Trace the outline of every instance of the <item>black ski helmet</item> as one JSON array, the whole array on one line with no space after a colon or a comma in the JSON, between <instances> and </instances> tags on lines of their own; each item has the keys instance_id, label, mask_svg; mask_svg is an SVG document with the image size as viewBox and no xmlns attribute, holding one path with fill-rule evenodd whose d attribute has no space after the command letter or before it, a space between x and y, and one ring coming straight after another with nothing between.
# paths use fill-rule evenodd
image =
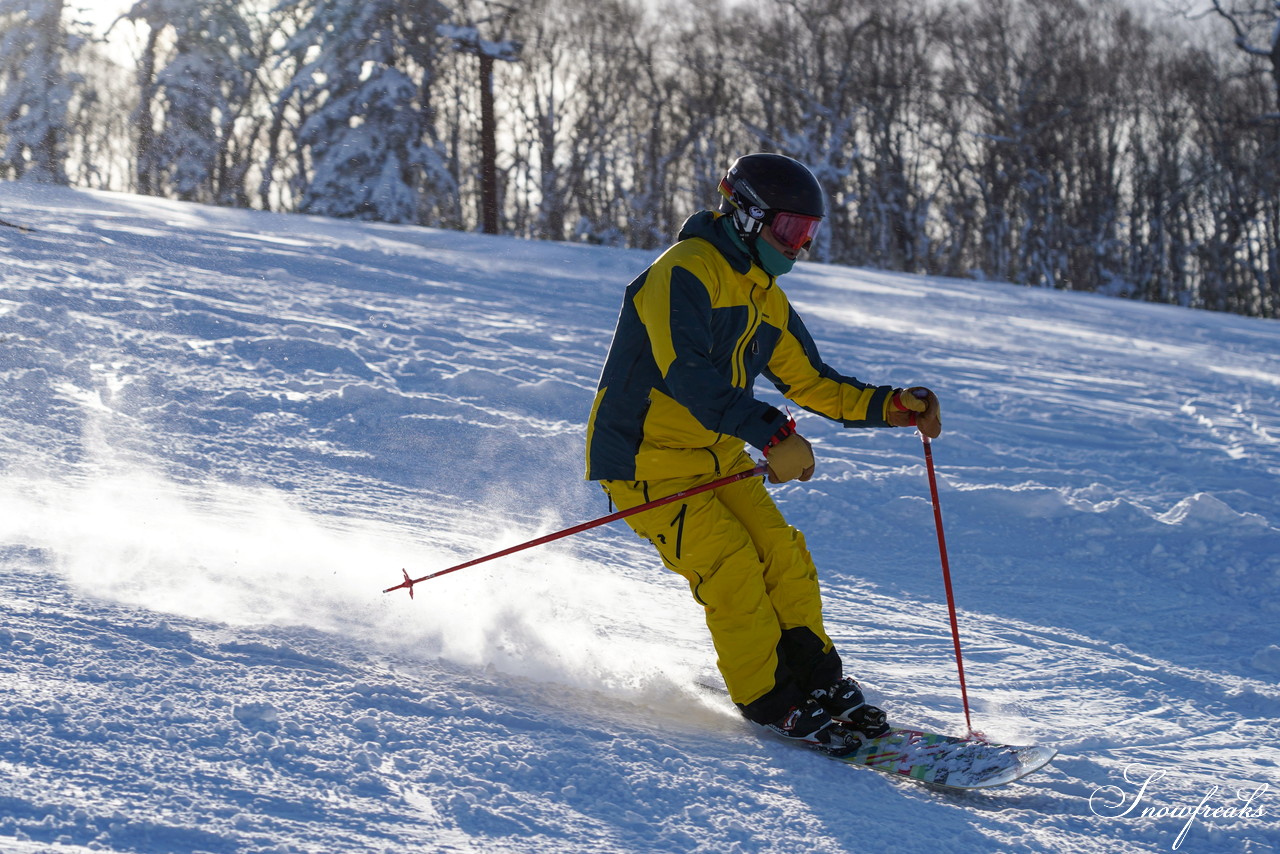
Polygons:
<instances>
[{"instance_id":1,"label":"black ski helmet","mask_svg":"<svg viewBox=\"0 0 1280 854\"><path fill-rule=\"evenodd\" d=\"M718 186L723 198L719 206L720 212L732 215L735 226L744 237L754 235L779 212L784 211L822 218L827 215L825 197L817 180L808 168L795 159L776 153L756 153L738 157Z\"/></svg>"}]
</instances>

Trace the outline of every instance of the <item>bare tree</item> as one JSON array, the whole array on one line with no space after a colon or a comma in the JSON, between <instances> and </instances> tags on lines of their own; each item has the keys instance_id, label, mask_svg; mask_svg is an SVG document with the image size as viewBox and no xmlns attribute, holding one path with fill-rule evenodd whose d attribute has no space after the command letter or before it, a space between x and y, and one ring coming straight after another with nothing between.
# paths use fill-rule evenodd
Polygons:
<instances>
[{"instance_id":1,"label":"bare tree","mask_svg":"<svg viewBox=\"0 0 1280 854\"><path fill-rule=\"evenodd\" d=\"M305 190L306 177L310 174L309 149L297 143L299 129L305 124L320 95L319 90L291 85L317 47L295 37L310 17L308 9L297 3L282 3L272 7L262 29L264 47L269 49L259 66L255 85L264 104L263 112L270 116L262 138L263 158L256 192L259 206L267 210L295 210Z\"/></svg>"},{"instance_id":2,"label":"bare tree","mask_svg":"<svg viewBox=\"0 0 1280 854\"><path fill-rule=\"evenodd\" d=\"M863 0L788 0L775 6L756 6L743 18L742 28L756 40L751 51L738 56L732 72L751 83L756 109L743 116L745 127L758 147L797 157L814 171L831 201L831 225L821 233L814 254L822 259L866 262L865 254L855 248L866 233L858 210L867 199L846 181L864 150L858 136L868 69L861 54L862 36L874 16Z\"/></svg>"},{"instance_id":3,"label":"bare tree","mask_svg":"<svg viewBox=\"0 0 1280 854\"><path fill-rule=\"evenodd\" d=\"M1212 0L1212 9L1220 17L1228 22L1234 32L1236 46L1250 56L1260 58L1268 64L1275 99L1273 112L1267 118L1280 122L1280 4L1273 0L1241 0L1225 3L1221 0Z\"/></svg>"},{"instance_id":4,"label":"bare tree","mask_svg":"<svg viewBox=\"0 0 1280 854\"><path fill-rule=\"evenodd\" d=\"M442 24L436 28L440 34L452 40L455 51L476 57L478 70L478 95L480 118L480 202L482 231L489 234L499 234L502 205L499 192L497 122L494 93L494 68L496 62L518 62L522 43L506 36L517 7L485 1L490 13L480 20L469 20L466 25Z\"/></svg>"},{"instance_id":5,"label":"bare tree","mask_svg":"<svg viewBox=\"0 0 1280 854\"><path fill-rule=\"evenodd\" d=\"M511 68L501 87L509 94L513 141L511 179L507 210L513 234L562 241L566 235L568 180L566 172L567 149L572 143L565 130L575 104L572 76L575 55L568 52L565 36L570 30L573 0L533 0L522 7L515 23L524 46L524 63Z\"/></svg>"},{"instance_id":6,"label":"bare tree","mask_svg":"<svg viewBox=\"0 0 1280 854\"><path fill-rule=\"evenodd\" d=\"M73 73L90 84L78 87L68 107L68 177L72 185L121 191L134 189L131 167L133 155L130 120L137 94L130 69L125 67L98 42L90 42L71 59L69 67Z\"/></svg>"}]
</instances>

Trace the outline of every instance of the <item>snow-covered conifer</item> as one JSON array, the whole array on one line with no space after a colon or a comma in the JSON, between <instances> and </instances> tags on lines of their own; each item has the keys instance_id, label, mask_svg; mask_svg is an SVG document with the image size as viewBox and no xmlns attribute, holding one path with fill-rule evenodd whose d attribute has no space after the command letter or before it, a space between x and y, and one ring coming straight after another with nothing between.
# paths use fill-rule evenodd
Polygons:
<instances>
[{"instance_id":1,"label":"snow-covered conifer","mask_svg":"<svg viewBox=\"0 0 1280 854\"><path fill-rule=\"evenodd\" d=\"M229 204L248 204L243 183L247 164L234 162L236 124L247 105L257 64L251 30L242 0L137 0L126 17L147 23L155 34L170 30L172 46L150 80L142 80L146 105L138 120L154 124L141 132L149 135L148 144L139 146L140 169L160 181L181 199ZM159 111L158 119L152 120L153 111ZM158 40L149 40L153 50Z\"/></svg>"},{"instance_id":2,"label":"snow-covered conifer","mask_svg":"<svg viewBox=\"0 0 1280 854\"><path fill-rule=\"evenodd\" d=\"M302 210L321 215L393 222L421 222L423 195L453 187L436 144L426 94L440 37L436 29L448 11L438 3L406 4L392 0L304 0L310 3L311 18L286 49L293 50L299 45L314 45L314 55L295 77L282 100L296 95L311 105L297 138L310 154L312 170L303 193Z\"/></svg>"},{"instance_id":3,"label":"snow-covered conifer","mask_svg":"<svg viewBox=\"0 0 1280 854\"><path fill-rule=\"evenodd\" d=\"M67 183L66 164L68 107L81 78L65 70L66 59L83 45L83 40L69 32L63 21L64 0L0 0L0 176L47 183Z\"/></svg>"}]
</instances>

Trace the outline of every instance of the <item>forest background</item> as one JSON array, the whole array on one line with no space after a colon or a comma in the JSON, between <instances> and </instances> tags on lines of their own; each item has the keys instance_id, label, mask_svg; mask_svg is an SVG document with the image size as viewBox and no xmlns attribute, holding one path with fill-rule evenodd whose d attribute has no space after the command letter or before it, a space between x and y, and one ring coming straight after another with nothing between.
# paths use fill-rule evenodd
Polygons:
<instances>
[{"instance_id":1,"label":"forest background","mask_svg":"<svg viewBox=\"0 0 1280 854\"><path fill-rule=\"evenodd\" d=\"M830 199L831 215L811 255L826 262L1078 290L1267 317L1280 317L1280 3L1275 0L915 0L788 0L669 2L637 0L526 0L508 5L470 0L140 0L106 23L73 0L0 0L0 179L68 184L230 206L645 248L666 246L689 214L714 202L714 186L734 157L755 150L781 151L811 165Z\"/></svg>"}]
</instances>

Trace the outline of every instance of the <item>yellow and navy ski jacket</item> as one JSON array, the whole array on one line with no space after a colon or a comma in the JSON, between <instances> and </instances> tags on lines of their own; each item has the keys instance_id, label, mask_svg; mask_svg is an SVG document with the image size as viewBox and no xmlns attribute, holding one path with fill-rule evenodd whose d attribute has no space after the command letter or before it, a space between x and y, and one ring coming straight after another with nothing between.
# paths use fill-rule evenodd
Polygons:
<instances>
[{"instance_id":1,"label":"yellow and navy ski jacket","mask_svg":"<svg viewBox=\"0 0 1280 854\"><path fill-rule=\"evenodd\" d=\"M739 457L746 442L761 450L789 419L778 408L754 398L753 385L763 373L791 402L851 427L888 427L885 412L892 386L872 386L839 374L822 362L812 338L775 279L754 262L721 215L704 210L686 221L678 241L627 287L614 338L600 378L587 431L587 478L593 480L650 480L718 472Z\"/></svg>"}]
</instances>

